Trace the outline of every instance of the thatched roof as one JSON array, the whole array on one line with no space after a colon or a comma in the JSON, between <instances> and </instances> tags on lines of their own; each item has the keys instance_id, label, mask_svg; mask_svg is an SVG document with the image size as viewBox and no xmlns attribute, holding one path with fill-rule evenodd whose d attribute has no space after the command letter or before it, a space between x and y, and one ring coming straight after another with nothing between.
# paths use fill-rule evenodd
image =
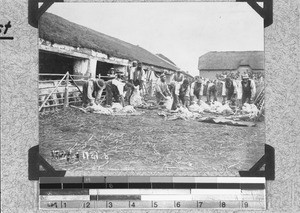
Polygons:
<instances>
[{"instance_id":1,"label":"thatched roof","mask_svg":"<svg viewBox=\"0 0 300 213\"><path fill-rule=\"evenodd\" d=\"M177 65L167 57L164 55L160 53L156 54L156 55L161 58L175 66Z\"/></svg>"},{"instance_id":2,"label":"thatched roof","mask_svg":"<svg viewBox=\"0 0 300 213\"><path fill-rule=\"evenodd\" d=\"M191 78L195 78L193 76L188 73L184 71L181 71L181 73L187 77Z\"/></svg>"},{"instance_id":3,"label":"thatched roof","mask_svg":"<svg viewBox=\"0 0 300 213\"><path fill-rule=\"evenodd\" d=\"M263 70L264 68L264 52L262 51L229 51L219 52L213 51L205 54L200 57L199 58L198 69L201 70L235 70L240 66L249 66L254 70Z\"/></svg>"},{"instance_id":4,"label":"thatched roof","mask_svg":"<svg viewBox=\"0 0 300 213\"><path fill-rule=\"evenodd\" d=\"M44 13L39 21L39 37L50 42L75 47L87 48L99 52L104 53L110 56L131 60L136 60L142 63L159 67L166 69L175 70L179 69L177 67L170 64L159 58L155 55L144 49L138 46L125 42L121 40L104 34L83 26L74 23L55 15L48 13Z\"/></svg>"}]
</instances>

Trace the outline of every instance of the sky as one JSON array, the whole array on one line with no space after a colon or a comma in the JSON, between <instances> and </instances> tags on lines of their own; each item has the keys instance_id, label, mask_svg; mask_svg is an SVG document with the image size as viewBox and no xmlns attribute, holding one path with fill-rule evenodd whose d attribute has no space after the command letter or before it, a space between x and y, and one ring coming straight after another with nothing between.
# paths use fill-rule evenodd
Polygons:
<instances>
[{"instance_id":1,"label":"sky","mask_svg":"<svg viewBox=\"0 0 300 213\"><path fill-rule=\"evenodd\" d=\"M194 76L199 74L198 67L198 60L200 56L210 51L251 51L253 50L264 51L264 35L263 20L247 3L225 2L178 2L174 3L166 2L152 3L148 2L140 3L122 3L55 3L46 11L62 17L70 21L87 27L146 49L155 54L160 53L164 55L174 62L181 70L187 71Z\"/></svg>"}]
</instances>

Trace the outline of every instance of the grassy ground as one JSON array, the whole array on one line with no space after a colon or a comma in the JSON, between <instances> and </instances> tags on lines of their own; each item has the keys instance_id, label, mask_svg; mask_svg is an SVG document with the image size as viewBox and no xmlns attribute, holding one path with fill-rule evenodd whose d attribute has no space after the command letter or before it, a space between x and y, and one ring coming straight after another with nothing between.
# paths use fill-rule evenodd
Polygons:
<instances>
[{"instance_id":1,"label":"grassy ground","mask_svg":"<svg viewBox=\"0 0 300 213\"><path fill-rule=\"evenodd\" d=\"M143 115L131 116L109 116L82 112L76 109L69 108L55 113L40 116L40 154L56 169L68 170L67 175L97 174L107 174L118 171L120 175L124 174L129 175L152 175L158 173L168 175L226 176L239 176L238 171L250 169L264 153L265 129L263 122L257 123L257 127L239 127L204 123L193 120L179 120L167 121L157 115L158 110L143 110ZM65 154L69 151L69 155Z\"/></svg>"}]
</instances>

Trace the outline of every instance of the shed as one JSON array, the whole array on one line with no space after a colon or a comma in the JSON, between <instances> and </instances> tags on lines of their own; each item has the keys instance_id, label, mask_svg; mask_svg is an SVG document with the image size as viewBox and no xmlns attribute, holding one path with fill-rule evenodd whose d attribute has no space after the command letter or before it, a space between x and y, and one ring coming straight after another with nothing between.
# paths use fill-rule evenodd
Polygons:
<instances>
[{"instance_id":1,"label":"shed","mask_svg":"<svg viewBox=\"0 0 300 213\"><path fill-rule=\"evenodd\" d=\"M94 77L100 74L102 76L106 76L110 68L117 67L126 70L126 66L132 61L137 61L147 66L152 66L157 70L175 70L179 69L175 65L168 63L150 52L141 47L137 46L77 24L69 21L56 15L48 13L44 13L40 19L39 24L39 46L40 68L40 73L65 73L68 71L72 74Z\"/></svg>"},{"instance_id":2,"label":"shed","mask_svg":"<svg viewBox=\"0 0 300 213\"><path fill-rule=\"evenodd\" d=\"M216 79L216 75L226 75L230 73L239 75L247 73L250 74L264 74L264 51L225 51L221 52L213 51L205 54L199 57L198 66L200 76L211 79Z\"/></svg>"}]
</instances>

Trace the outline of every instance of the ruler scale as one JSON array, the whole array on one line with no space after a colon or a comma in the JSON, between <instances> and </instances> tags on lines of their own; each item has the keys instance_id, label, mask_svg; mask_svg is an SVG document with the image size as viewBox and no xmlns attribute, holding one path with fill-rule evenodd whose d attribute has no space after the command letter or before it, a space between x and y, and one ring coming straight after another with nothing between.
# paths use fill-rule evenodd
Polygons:
<instances>
[{"instance_id":1,"label":"ruler scale","mask_svg":"<svg viewBox=\"0 0 300 213\"><path fill-rule=\"evenodd\" d=\"M126 209L130 208L145 209L178 209L182 208L186 209L193 208L232 209L266 210L265 178L249 177L137 177L115 176L108 176L106 177L48 177L40 178L40 193L39 197L40 209L54 209L65 208L76 209L85 208L114 209Z\"/></svg>"}]
</instances>

